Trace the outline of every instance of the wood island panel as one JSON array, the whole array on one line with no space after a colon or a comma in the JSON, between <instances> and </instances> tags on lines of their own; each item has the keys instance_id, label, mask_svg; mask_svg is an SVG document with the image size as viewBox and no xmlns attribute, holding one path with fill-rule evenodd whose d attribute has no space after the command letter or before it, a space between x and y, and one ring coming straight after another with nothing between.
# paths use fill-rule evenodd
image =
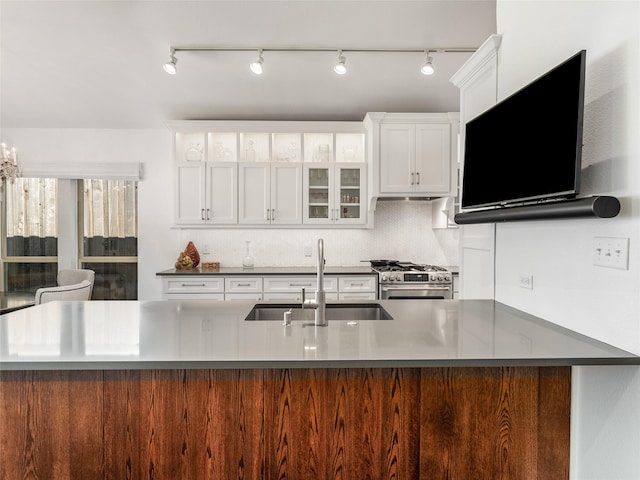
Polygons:
<instances>
[{"instance_id":1,"label":"wood island panel","mask_svg":"<svg viewBox=\"0 0 640 480\"><path fill-rule=\"evenodd\" d=\"M190 479L432 479L569 479L570 367L461 367L457 368L361 368L200 370L28 371L0 371L0 479Z\"/></svg>"}]
</instances>

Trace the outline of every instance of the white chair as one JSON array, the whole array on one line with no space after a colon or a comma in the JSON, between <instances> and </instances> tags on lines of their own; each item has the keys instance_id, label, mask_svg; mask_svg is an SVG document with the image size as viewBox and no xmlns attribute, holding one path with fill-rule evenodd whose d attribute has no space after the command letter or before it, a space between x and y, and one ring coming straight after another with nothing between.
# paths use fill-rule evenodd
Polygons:
<instances>
[{"instance_id":1,"label":"white chair","mask_svg":"<svg viewBox=\"0 0 640 480\"><path fill-rule=\"evenodd\" d=\"M57 300L70 301L85 301L90 300L92 287L91 283L87 280L82 280L80 283L53 287L43 287L36 290L34 303L37 305Z\"/></svg>"},{"instance_id":2,"label":"white chair","mask_svg":"<svg viewBox=\"0 0 640 480\"><path fill-rule=\"evenodd\" d=\"M53 287L43 287L36 290L35 297L35 305L56 300L63 300L70 301L74 300L85 301L91 299L95 276L95 272L87 269L69 269L67 270L60 270L57 277L57 286Z\"/></svg>"},{"instance_id":3,"label":"white chair","mask_svg":"<svg viewBox=\"0 0 640 480\"><path fill-rule=\"evenodd\" d=\"M91 293L92 293L94 282L95 277L95 273L93 270L85 269L67 269L65 270L60 270L57 277L57 285L60 286L72 285L80 283L83 280L88 280L91 284Z\"/></svg>"}]
</instances>

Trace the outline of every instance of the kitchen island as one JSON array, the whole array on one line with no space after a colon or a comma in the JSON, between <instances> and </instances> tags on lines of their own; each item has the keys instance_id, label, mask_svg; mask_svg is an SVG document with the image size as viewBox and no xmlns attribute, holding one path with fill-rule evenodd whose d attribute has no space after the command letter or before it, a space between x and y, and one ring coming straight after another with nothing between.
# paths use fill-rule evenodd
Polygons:
<instances>
[{"instance_id":1,"label":"kitchen island","mask_svg":"<svg viewBox=\"0 0 640 480\"><path fill-rule=\"evenodd\" d=\"M301 320L284 327L279 321L245 321L254 301L52 302L0 316L0 478L191 478L297 478L451 478L568 478L572 365L639 364L636 356L493 301L437 300L429 301L378 301L393 320L333 320L324 328Z\"/></svg>"}]
</instances>

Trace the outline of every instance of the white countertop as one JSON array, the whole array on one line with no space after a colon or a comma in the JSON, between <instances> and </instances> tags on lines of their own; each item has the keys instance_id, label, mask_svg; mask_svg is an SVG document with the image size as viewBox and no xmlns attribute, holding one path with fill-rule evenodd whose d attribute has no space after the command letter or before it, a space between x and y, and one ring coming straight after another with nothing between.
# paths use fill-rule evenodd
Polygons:
<instances>
[{"instance_id":1,"label":"white countertop","mask_svg":"<svg viewBox=\"0 0 640 480\"><path fill-rule=\"evenodd\" d=\"M377 300L393 316L393 320L359 321L333 320L325 327L316 327L297 320L287 328L278 321L244 321L255 302L251 301L119 301L53 302L24 309L0 316L0 370L18 370L200 368L418 366L582 365L640 364L638 357L493 301L485 300Z\"/></svg>"}]
</instances>

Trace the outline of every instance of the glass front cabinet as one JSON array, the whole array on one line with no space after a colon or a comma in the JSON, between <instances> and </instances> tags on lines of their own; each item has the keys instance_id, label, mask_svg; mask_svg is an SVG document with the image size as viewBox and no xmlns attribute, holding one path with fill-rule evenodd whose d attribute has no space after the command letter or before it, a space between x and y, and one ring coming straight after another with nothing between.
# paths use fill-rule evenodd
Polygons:
<instances>
[{"instance_id":1,"label":"glass front cabinet","mask_svg":"<svg viewBox=\"0 0 640 480\"><path fill-rule=\"evenodd\" d=\"M258 122L214 123L185 122L177 125L174 133L175 179L176 184L175 223L182 226L285 225L324 225L336 227L367 224L365 132L348 122L338 122L334 124ZM317 128L321 131L299 131L307 127ZM201 131L201 127L210 127L212 131Z\"/></svg>"},{"instance_id":2,"label":"glass front cabinet","mask_svg":"<svg viewBox=\"0 0 640 480\"><path fill-rule=\"evenodd\" d=\"M308 224L361 224L365 222L366 207L365 192L366 166L362 164L341 164L337 164L312 165L306 164L304 168L304 222Z\"/></svg>"}]
</instances>

